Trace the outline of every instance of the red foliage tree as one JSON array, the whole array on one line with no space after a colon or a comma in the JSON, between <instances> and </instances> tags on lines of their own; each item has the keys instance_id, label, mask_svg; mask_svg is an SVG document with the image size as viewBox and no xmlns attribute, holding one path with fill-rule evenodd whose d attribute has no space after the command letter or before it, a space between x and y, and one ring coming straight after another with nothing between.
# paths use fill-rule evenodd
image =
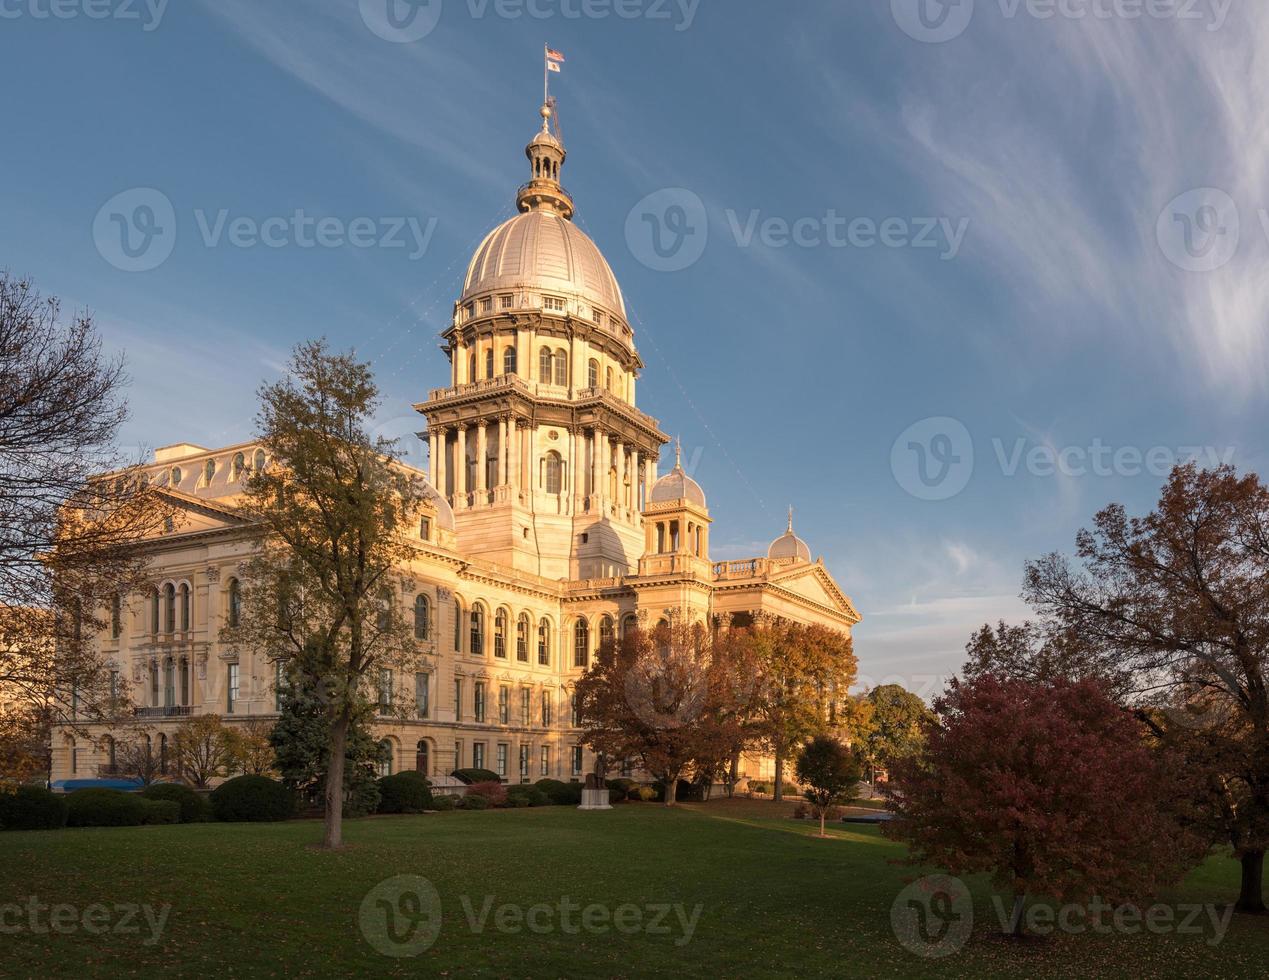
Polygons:
<instances>
[{"instance_id":1,"label":"red foliage tree","mask_svg":"<svg viewBox=\"0 0 1269 980\"><path fill-rule=\"evenodd\" d=\"M1141 898L1176 880L1202 855L1208 841L1189 830L1180 813L1186 794L1177 757L1147 744L1143 726L1131 713L1114 704L1097 682L1061 680L1041 683L983 675L968 683L955 682L935 706L937 720L930 724L925 751L895 763L889 791L897 818L885 827L886 835L909 843L912 863L932 864L957 874L990 873L998 887L1012 890L1016 899L1010 931L1016 933L1027 894L1042 894L1062 900L1083 900L1095 895L1112 902Z\"/></svg>"}]
</instances>

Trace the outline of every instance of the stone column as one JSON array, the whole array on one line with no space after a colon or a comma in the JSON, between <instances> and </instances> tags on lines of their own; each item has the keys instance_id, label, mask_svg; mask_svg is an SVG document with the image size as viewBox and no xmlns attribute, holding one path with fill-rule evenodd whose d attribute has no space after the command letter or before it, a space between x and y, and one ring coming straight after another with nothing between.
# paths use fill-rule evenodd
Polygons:
<instances>
[{"instance_id":1,"label":"stone column","mask_svg":"<svg viewBox=\"0 0 1269 980\"><path fill-rule=\"evenodd\" d=\"M591 462L592 478L592 497L591 508L594 512L600 510L599 502L604 497L603 480L605 475L603 471L603 448L606 443L606 438L601 427L595 426L592 435L592 458Z\"/></svg>"},{"instance_id":2,"label":"stone column","mask_svg":"<svg viewBox=\"0 0 1269 980\"><path fill-rule=\"evenodd\" d=\"M428 435L428 444L429 448L428 463L428 480L434 486L436 486L437 480L437 434L434 428L429 428Z\"/></svg>"},{"instance_id":3,"label":"stone column","mask_svg":"<svg viewBox=\"0 0 1269 980\"><path fill-rule=\"evenodd\" d=\"M487 478L487 421L482 419L477 423L477 449L476 460L475 489L478 496L477 503L484 504Z\"/></svg>"},{"instance_id":4,"label":"stone column","mask_svg":"<svg viewBox=\"0 0 1269 980\"><path fill-rule=\"evenodd\" d=\"M506 416L499 418L498 464L497 468L498 486L504 486L509 483L508 445L508 424Z\"/></svg>"},{"instance_id":5,"label":"stone column","mask_svg":"<svg viewBox=\"0 0 1269 980\"><path fill-rule=\"evenodd\" d=\"M457 506L465 506L467 491L466 434L466 426L460 423L457 427L457 434L455 448L454 496Z\"/></svg>"},{"instance_id":6,"label":"stone column","mask_svg":"<svg viewBox=\"0 0 1269 980\"><path fill-rule=\"evenodd\" d=\"M616 445L616 456L617 502L619 512L627 507L624 484L625 472L625 445L619 438Z\"/></svg>"},{"instance_id":7,"label":"stone column","mask_svg":"<svg viewBox=\"0 0 1269 980\"><path fill-rule=\"evenodd\" d=\"M517 420L513 414L508 421L508 433L507 454L508 454L506 483L511 488L511 499L513 503L518 502L518 494L521 481L520 456L519 450L520 446L521 433L517 427Z\"/></svg>"}]
</instances>

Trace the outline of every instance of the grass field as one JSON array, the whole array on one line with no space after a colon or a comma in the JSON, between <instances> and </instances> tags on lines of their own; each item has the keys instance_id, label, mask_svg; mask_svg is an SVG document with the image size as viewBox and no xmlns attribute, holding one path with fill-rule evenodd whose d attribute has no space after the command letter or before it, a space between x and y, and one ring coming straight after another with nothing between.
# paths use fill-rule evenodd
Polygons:
<instances>
[{"instance_id":1,"label":"grass field","mask_svg":"<svg viewBox=\"0 0 1269 980\"><path fill-rule=\"evenodd\" d=\"M1269 960L1269 921L1234 917L1219 944L1209 922L1200 935L1065 934L1019 944L999 940L989 888L973 880L974 931L961 951L941 959L923 959L901 946L890 924L891 904L918 870L894 865L904 852L870 827L832 830L833 840L814 839L809 824L787 820L770 801L727 801L669 809L633 804L598 813L552 808L376 818L346 823L347 849L333 855L313 850L321 826L310 821L271 825L195 825L0 834L0 976L234 975L251 976L368 974L533 977L630 977L664 973L706 977L823 976L1263 976ZM1165 900L1170 903L1227 903L1235 892L1237 864L1215 856ZM378 884L399 875L421 875L435 886L442 913L428 921L429 895ZM429 921L440 928L433 944L414 958L385 957L366 937L393 952L427 932ZM116 932L127 912L121 905L150 906L135 918L136 932ZM71 909L37 909L34 932L30 917L32 899L45 906L72 905ZM171 909L152 942L162 907ZM50 916L58 916L62 932L50 931Z\"/></svg>"}]
</instances>

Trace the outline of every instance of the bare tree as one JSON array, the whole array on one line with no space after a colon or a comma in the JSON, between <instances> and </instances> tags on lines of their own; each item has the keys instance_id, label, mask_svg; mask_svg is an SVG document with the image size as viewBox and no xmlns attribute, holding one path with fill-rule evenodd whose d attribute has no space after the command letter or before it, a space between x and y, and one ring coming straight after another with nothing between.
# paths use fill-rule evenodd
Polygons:
<instances>
[{"instance_id":1,"label":"bare tree","mask_svg":"<svg viewBox=\"0 0 1269 980\"><path fill-rule=\"evenodd\" d=\"M124 466L112 443L127 413L122 393L126 380L121 359L107 356L90 317L82 314L63 324L57 300L42 298L29 282L0 273L0 683L12 708L34 713L46 725L72 724L116 713L125 694L122 685L111 684L110 666L97 655L92 636L116 622L128 594L143 583L146 563L134 543L160 530L172 510L159 494L150 490L135 467Z\"/></svg>"},{"instance_id":2,"label":"bare tree","mask_svg":"<svg viewBox=\"0 0 1269 980\"><path fill-rule=\"evenodd\" d=\"M181 724L174 734L172 741L175 767L180 776L195 788L206 789L212 780L227 775L235 758L235 742L234 733L223 725L219 715L209 714L191 718Z\"/></svg>"}]
</instances>

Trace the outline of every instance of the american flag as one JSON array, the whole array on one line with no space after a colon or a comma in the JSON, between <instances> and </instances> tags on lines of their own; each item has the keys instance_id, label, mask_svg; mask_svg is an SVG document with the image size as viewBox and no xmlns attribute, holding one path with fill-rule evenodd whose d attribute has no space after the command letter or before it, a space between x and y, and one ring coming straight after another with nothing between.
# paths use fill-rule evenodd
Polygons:
<instances>
[{"instance_id":1,"label":"american flag","mask_svg":"<svg viewBox=\"0 0 1269 980\"><path fill-rule=\"evenodd\" d=\"M548 60L555 62L565 62L565 57L563 53L548 47L546 53Z\"/></svg>"}]
</instances>

